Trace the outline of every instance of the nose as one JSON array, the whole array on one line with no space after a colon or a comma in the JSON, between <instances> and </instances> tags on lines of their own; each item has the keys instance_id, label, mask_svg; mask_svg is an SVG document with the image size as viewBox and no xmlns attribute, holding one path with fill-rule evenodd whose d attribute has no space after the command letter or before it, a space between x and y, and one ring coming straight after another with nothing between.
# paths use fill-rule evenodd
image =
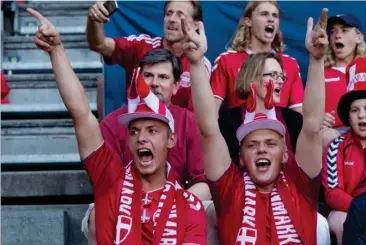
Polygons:
<instances>
[{"instance_id":1,"label":"nose","mask_svg":"<svg viewBox=\"0 0 366 245\"><path fill-rule=\"evenodd\" d=\"M143 144L143 143L147 142L147 131L146 133L143 129L142 131L140 131L138 135L137 140L139 144Z\"/></svg>"},{"instance_id":2,"label":"nose","mask_svg":"<svg viewBox=\"0 0 366 245\"><path fill-rule=\"evenodd\" d=\"M152 77L150 82L150 86L154 88L158 86L159 85L159 81L158 76L153 76L155 77Z\"/></svg>"},{"instance_id":3,"label":"nose","mask_svg":"<svg viewBox=\"0 0 366 245\"><path fill-rule=\"evenodd\" d=\"M263 154L267 152L266 149L265 144L264 143L260 143L259 145L258 143L257 152L259 154Z\"/></svg>"},{"instance_id":4,"label":"nose","mask_svg":"<svg viewBox=\"0 0 366 245\"><path fill-rule=\"evenodd\" d=\"M365 119L366 117L366 108L362 109L361 109L359 113L359 119Z\"/></svg>"}]
</instances>

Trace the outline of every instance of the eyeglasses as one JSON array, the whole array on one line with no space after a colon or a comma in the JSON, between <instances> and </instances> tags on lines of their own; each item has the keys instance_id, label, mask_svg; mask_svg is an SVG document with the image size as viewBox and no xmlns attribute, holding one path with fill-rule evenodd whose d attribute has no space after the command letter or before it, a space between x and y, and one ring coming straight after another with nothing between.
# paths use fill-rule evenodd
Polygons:
<instances>
[{"instance_id":1,"label":"eyeglasses","mask_svg":"<svg viewBox=\"0 0 366 245\"><path fill-rule=\"evenodd\" d=\"M269 76L275 80L278 80L280 77L282 81L285 82L287 81L287 76L286 76L282 73L275 72L271 72L269 73L263 73L262 76Z\"/></svg>"}]
</instances>

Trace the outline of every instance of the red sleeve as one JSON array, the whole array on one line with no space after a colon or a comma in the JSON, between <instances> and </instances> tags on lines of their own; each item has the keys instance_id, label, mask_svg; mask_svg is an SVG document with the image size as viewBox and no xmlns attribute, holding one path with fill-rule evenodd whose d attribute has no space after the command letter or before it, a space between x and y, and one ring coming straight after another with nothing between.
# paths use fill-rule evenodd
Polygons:
<instances>
[{"instance_id":1,"label":"red sleeve","mask_svg":"<svg viewBox=\"0 0 366 245\"><path fill-rule=\"evenodd\" d=\"M203 161L203 156L200 143L200 131L198 125L192 112L187 111L186 118L186 147L187 147L186 151L187 157L186 156L187 161L188 179L187 177L188 183L188 188L199 182L206 182L206 178L204 174Z\"/></svg>"},{"instance_id":2,"label":"red sleeve","mask_svg":"<svg viewBox=\"0 0 366 245\"><path fill-rule=\"evenodd\" d=\"M285 166L284 170L285 174L291 181L295 186L298 194L302 195L307 202L315 209L317 209L318 200L320 187L321 183L321 174L311 179L302 169L298 164L295 159L295 157L291 154L289 154L289 159Z\"/></svg>"},{"instance_id":3,"label":"red sleeve","mask_svg":"<svg viewBox=\"0 0 366 245\"><path fill-rule=\"evenodd\" d=\"M98 148L89 156L83 161L83 165L87 172L93 186L95 196L98 195L102 192L108 189L118 178L124 172L124 168L120 160L116 154L104 143Z\"/></svg>"},{"instance_id":4,"label":"red sleeve","mask_svg":"<svg viewBox=\"0 0 366 245\"><path fill-rule=\"evenodd\" d=\"M209 78L211 77L211 71L212 67L211 66L211 62L205 57L204 56L205 67L208 74ZM191 111L194 111L193 106L192 96L190 92L188 103L187 109Z\"/></svg>"},{"instance_id":5,"label":"red sleeve","mask_svg":"<svg viewBox=\"0 0 366 245\"><path fill-rule=\"evenodd\" d=\"M5 104L9 103L7 99L6 98L7 96L10 92L10 90L7 84L6 78L5 77L2 71L1 73L1 104Z\"/></svg>"},{"instance_id":6,"label":"red sleeve","mask_svg":"<svg viewBox=\"0 0 366 245\"><path fill-rule=\"evenodd\" d=\"M239 193L244 194L244 182L242 173L239 170L237 166L233 163L231 163L230 167L226 170L224 174L218 180L213 182L209 182L209 184L212 196L216 211L218 217L223 216L228 211L228 207L235 207L235 205L232 205L232 201L236 202L238 198L234 197L235 193Z\"/></svg>"},{"instance_id":7,"label":"red sleeve","mask_svg":"<svg viewBox=\"0 0 366 245\"><path fill-rule=\"evenodd\" d=\"M212 68L212 73L210 81L211 85L212 91L215 97L224 101L227 93L228 87L228 83L229 83L227 74L225 68L223 55L220 55L215 61L214 65Z\"/></svg>"},{"instance_id":8,"label":"red sleeve","mask_svg":"<svg viewBox=\"0 0 366 245\"><path fill-rule=\"evenodd\" d=\"M335 210L347 212L350 206L351 202L353 198L349 194L344 191L343 176L343 159L342 150L340 150L340 143L343 141L341 136L330 142L324 152L323 161L322 182L324 190L325 197L325 201L328 206Z\"/></svg>"},{"instance_id":9,"label":"red sleeve","mask_svg":"<svg viewBox=\"0 0 366 245\"><path fill-rule=\"evenodd\" d=\"M115 42L115 48L111 58L104 57L105 62L110 65L118 64L125 68L134 67L138 66L139 62L141 58L145 53L151 49L151 47L159 46L162 38L151 38L149 35L142 34L138 36L133 35L126 37L122 37L118 39L116 38L112 38Z\"/></svg>"},{"instance_id":10,"label":"red sleeve","mask_svg":"<svg viewBox=\"0 0 366 245\"><path fill-rule=\"evenodd\" d=\"M187 220L185 228L185 236L183 240L183 243L192 243L202 245L206 245L206 239L207 230L206 219L206 215L204 210L203 205L198 199L199 198L194 198L198 205L188 204L187 210L188 208ZM198 209L197 206L201 206Z\"/></svg>"},{"instance_id":11,"label":"red sleeve","mask_svg":"<svg viewBox=\"0 0 366 245\"><path fill-rule=\"evenodd\" d=\"M289 100L288 105L289 108L293 108L297 107L302 106L303 101L304 97L304 90L300 72L299 66L296 60L294 61L293 70L293 75L294 79L293 79L291 87L291 91Z\"/></svg>"},{"instance_id":12,"label":"red sleeve","mask_svg":"<svg viewBox=\"0 0 366 245\"><path fill-rule=\"evenodd\" d=\"M100 126L102 133L104 139L109 148L117 154L122 161L123 158L123 154L121 149L122 149L118 135L118 123L117 118L111 115L109 115L103 119L100 124Z\"/></svg>"}]
</instances>

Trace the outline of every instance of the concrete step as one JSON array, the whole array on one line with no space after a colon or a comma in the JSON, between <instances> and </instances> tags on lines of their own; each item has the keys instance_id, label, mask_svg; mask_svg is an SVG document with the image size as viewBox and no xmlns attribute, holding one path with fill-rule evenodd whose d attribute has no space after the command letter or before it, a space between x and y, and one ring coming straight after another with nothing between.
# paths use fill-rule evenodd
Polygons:
<instances>
[{"instance_id":1,"label":"concrete step","mask_svg":"<svg viewBox=\"0 0 366 245\"><path fill-rule=\"evenodd\" d=\"M50 59L48 53L38 49L33 42L35 36L24 37L26 36L11 36L4 38L4 52L2 69L9 72L23 72L33 73L36 71L52 70ZM96 70L101 71L102 67L101 59L100 55L88 49L88 46L84 35L82 36L66 36L62 37L64 46L68 57L71 63L73 69Z\"/></svg>"},{"instance_id":2,"label":"concrete step","mask_svg":"<svg viewBox=\"0 0 366 245\"><path fill-rule=\"evenodd\" d=\"M20 206L16 205L6 206L2 205L2 214L1 225L2 229L1 244L6 245L17 245L21 244L36 245L56 245L60 244L65 245L87 245L87 240L81 231L81 221L89 205L83 205L28 205Z\"/></svg>"},{"instance_id":3,"label":"concrete step","mask_svg":"<svg viewBox=\"0 0 366 245\"><path fill-rule=\"evenodd\" d=\"M18 121L14 120L3 120L2 123L1 136L2 167L6 167L8 165L13 165L26 166L30 163L30 166L38 165L43 166L49 164L78 164L80 167L80 158L78 152L77 143L73 126L71 120L59 119L54 119L52 120L22 120Z\"/></svg>"},{"instance_id":4,"label":"concrete step","mask_svg":"<svg viewBox=\"0 0 366 245\"><path fill-rule=\"evenodd\" d=\"M49 112L66 112L66 109L59 94L53 74L19 74L15 75L6 75L8 85L11 90L11 92L8 97L11 104L1 105L1 109L3 113L26 113ZM97 94L96 87L96 82L98 73L94 73L90 74L77 74L84 87L89 100L90 106L92 111L96 111L96 98Z\"/></svg>"},{"instance_id":5,"label":"concrete step","mask_svg":"<svg viewBox=\"0 0 366 245\"><path fill-rule=\"evenodd\" d=\"M18 198L50 197L48 196L55 197L60 196L60 197L88 195L92 195L93 191L88 177L85 170L62 170L60 171L27 171L1 172L1 179L2 184L1 189L1 194L2 198Z\"/></svg>"},{"instance_id":6,"label":"concrete step","mask_svg":"<svg viewBox=\"0 0 366 245\"><path fill-rule=\"evenodd\" d=\"M83 4L84 6L79 5L69 6L60 3L57 5L50 5L42 7L38 6L33 7L40 12L44 16L54 25L60 34L85 34L86 25L88 13L88 9L92 4L87 5ZM24 34L22 35L34 34L38 29L39 21L25 11L25 8L21 7L18 16L18 25L15 33Z\"/></svg>"}]
</instances>

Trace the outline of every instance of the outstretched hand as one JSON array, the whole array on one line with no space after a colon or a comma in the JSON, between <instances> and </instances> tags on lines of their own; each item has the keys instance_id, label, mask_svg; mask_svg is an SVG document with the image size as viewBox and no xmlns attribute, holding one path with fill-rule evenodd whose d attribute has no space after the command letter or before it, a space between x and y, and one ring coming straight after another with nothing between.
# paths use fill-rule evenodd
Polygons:
<instances>
[{"instance_id":1,"label":"outstretched hand","mask_svg":"<svg viewBox=\"0 0 366 245\"><path fill-rule=\"evenodd\" d=\"M61 44L61 40L60 35L57 31L53 24L46 18L41 14L35 10L31 8L27 8L26 11L40 22L40 24L37 33L36 31L35 39L34 41L37 47L47 52L51 52L57 46Z\"/></svg>"},{"instance_id":2,"label":"outstretched hand","mask_svg":"<svg viewBox=\"0 0 366 245\"><path fill-rule=\"evenodd\" d=\"M327 19L328 9L324 8L322 11L320 16L314 28L313 27L313 18L311 17L308 19L306 36L305 45L308 51L315 59L319 59L323 58L327 50L328 44L329 44L328 39L327 32L326 34L327 23Z\"/></svg>"},{"instance_id":3,"label":"outstretched hand","mask_svg":"<svg viewBox=\"0 0 366 245\"><path fill-rule=\"evenodd\" d=\"M198 29L198 34L196 31L193 25L194 24L189 22L183 17L181 17L181 24L183 32L185 36L185 41L183 44L183 50L185 54L189 60L192 64L196 63L202 59L207 50L207 41L204 28L203 22L199 21L198 24L199 28Z\"/></svg>"}]
</instances>

